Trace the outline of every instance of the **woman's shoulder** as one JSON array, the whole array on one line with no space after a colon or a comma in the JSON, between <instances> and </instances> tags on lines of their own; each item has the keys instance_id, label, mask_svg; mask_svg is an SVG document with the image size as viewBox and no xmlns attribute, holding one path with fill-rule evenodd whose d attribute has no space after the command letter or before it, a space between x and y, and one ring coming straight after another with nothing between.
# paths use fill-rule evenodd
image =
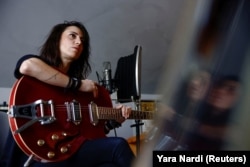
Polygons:
<instances>
[{"instance_id":1,"label":"woman's shoulder","mask_svg":"<svg viewBox=\"0 0 250 167\"><path fill-rule=\"evenodd\" d=\"M16 64L16 65L14 72L15 79L16 77L17 79L21 77L22 75L19 71L19 69L22 63L26 60L30 58L41 58L37 55L32 54L28 54L26 55L25 55L19 58L19 59Z\"/></svg>"}]
</instances>

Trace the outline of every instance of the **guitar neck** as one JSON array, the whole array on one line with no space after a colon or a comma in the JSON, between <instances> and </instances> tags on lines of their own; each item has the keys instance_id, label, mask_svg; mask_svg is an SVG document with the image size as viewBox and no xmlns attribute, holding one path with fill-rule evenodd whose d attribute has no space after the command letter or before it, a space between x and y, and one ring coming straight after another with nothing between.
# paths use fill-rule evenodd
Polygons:
<instances>
[{"instance_id":1,"label":"guitar neck","mask_svg":"<svg viewBox=\"0 0 250 167\"><path fill-rule=\"evenodd\" d=\"M120 109L110 108L102 107L98 107L98 119L118 119L122 117L122 110ZM132 110L129 117L126 119L153 119L154 117L154 111L142 111Z\"/></svg>"}]
</instances>

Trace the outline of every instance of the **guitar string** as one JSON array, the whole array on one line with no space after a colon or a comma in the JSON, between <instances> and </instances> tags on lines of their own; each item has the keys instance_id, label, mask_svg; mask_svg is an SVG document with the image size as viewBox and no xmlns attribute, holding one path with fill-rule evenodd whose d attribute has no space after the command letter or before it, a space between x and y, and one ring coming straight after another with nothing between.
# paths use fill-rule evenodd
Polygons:
<instances>
[{"instance_id":1,"label":"guitar string","mask_svg":"<svg viewBox=\"0 0 250 167\"><path fill-rule=\"evenodd\" d=\"M112 108L108 107L98 107L99 110L104 111L112 111L116 112L119 111L120 113L121 109ZM63 105L56 105L55 108L58 109L63 109L67 108L67 106ZM154 111L140 111L132 110L132 112L145 113L150 113ZM83 110L89 110L89 107L87 106L81 106L80 109Z\"/></svg>"},{"instance_id":2,"label":"guitar string","mask_svg":"<svg viewBox=\"0 0 250 167\"><path fill-rule=\"evenodd\" d=\"M121 109L110 108L108 107L98 107L98 109L103 109L116 111L120 111ZM64 109L68 107L64 105L63 105L56 105L55 108L60 109ZM80 109L89 109L89 107L87 106L81 106Z\"/></svg>"},{"instance_id":3,"label":"guitar string","mask_svg":"<svg viewBox=\"0 0 250 167\"><path fill-rule=\"evenodd\" d=\"M113 110L116 111L121 111L121 109L114 108L108 107L96 107L99 109ZM55 108L59 108L64 109L68 107L64 105L63 105L55 105ZM79 107L82 109L89 109L89 106L83 106ZM155 112L153 111L141 111L133 110L131 111L142 112Z\"/></svg>"},{"instance_id":4,"label":"guitar string","mask_svg":"<svg viewBox=\"0 0 250 167\"><path fill-rule=\"evenodd\" d=\"M118 119L121 115L121 109L112 108L108 107L96 107L99 109L97 110L101 112L101 113L106 115L107 116L111 116L109 115L116 116ZM154 117L154 113L151 111L138 111L132 110L131 117L141 119L145 118L148 119L146 118L153 119ZM68 106L60 104L62 105L54 105L55 109L56 110L60 112L66 111L64 110L68 108L66 107ZM73 110L77 111L84 110L89 110L89 106L80 106L80 108L77 108L77 107Z\"/></svg>"}]
</instances>

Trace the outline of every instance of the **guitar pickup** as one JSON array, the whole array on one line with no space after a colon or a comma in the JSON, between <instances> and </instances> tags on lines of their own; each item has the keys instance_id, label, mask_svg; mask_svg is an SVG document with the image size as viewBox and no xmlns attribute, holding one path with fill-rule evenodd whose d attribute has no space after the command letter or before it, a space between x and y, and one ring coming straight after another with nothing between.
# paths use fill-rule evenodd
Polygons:
<instances>
[{"instance_id":1,"label":"guitar pickup","mask_svg":"<svg viewBox=\"0 0 250 167\"><path fill-rule=\"evenodd\" d=\"M98 114L98 109L97 105L93 102L92 102L88 105L89 107L89 111L90 121L95 127L97 125L99 121L98 120L99 115Z\"/></svg>"},{"instance_id":2,"label":"guitar pickup","mask_svg":"<svg viewBox=\"0 0 250 167\"><path fill-rule=\"evenodd\" d=\"M72 122L76 125L79 125L80 124L82 119L81 108L80 103L75 100L71 101L73 102L65 102L65 103L67 110L67 117L68 115L67 121L71 121Z\"/></svg>"}]
</instances>

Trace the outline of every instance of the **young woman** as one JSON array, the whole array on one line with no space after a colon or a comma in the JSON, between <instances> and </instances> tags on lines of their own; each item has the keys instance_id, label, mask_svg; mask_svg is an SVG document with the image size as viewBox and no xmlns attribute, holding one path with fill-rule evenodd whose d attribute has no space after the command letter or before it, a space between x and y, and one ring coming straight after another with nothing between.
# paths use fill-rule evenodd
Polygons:
<instances>
[{"instance_id":1,"label":"young woman","mask_svg":"<svg viewBox=\"0 0 250 167\"><path fill-rule=\"evenodd\" d=\"M102 92L98 91L99 87L96 82L86 79L91 70L89 62L90 50L90 42L89 35L85 27L79 22L72 21L74 22L66 22L54 26L47 39L41 49L40 56L31 55L27 55L21 58L17 63L15 71L15 77L19 79L23 76L28 76L36 79L44 83L55 86L64 88L68 91L76 91L93 93L93 97L98 97ZM129 167L134 157L134 156L128 144L123 138L115 137L106 137L90 140L86 139L76 153L75 153L69 158L65 160L57 162L52 162L44 163L36 161L32 161L29 166L33 167L41 166L45 167L58 166L62 167L71 166L78 167L86 166L84 167L98 166L102 167L106 166L111 167ZM2 158L1 166L16 167L24 165L28 158L28 156L21 151L14 140L11 133L10 134L6 146L6 150L5 154ZM120 105L116 108L120 108L124 119L118 120L120 124L128 117L131 111L130 107ZM103 131L108 132L109 125L104 124Z\"/></svg>"}]
</instances>

